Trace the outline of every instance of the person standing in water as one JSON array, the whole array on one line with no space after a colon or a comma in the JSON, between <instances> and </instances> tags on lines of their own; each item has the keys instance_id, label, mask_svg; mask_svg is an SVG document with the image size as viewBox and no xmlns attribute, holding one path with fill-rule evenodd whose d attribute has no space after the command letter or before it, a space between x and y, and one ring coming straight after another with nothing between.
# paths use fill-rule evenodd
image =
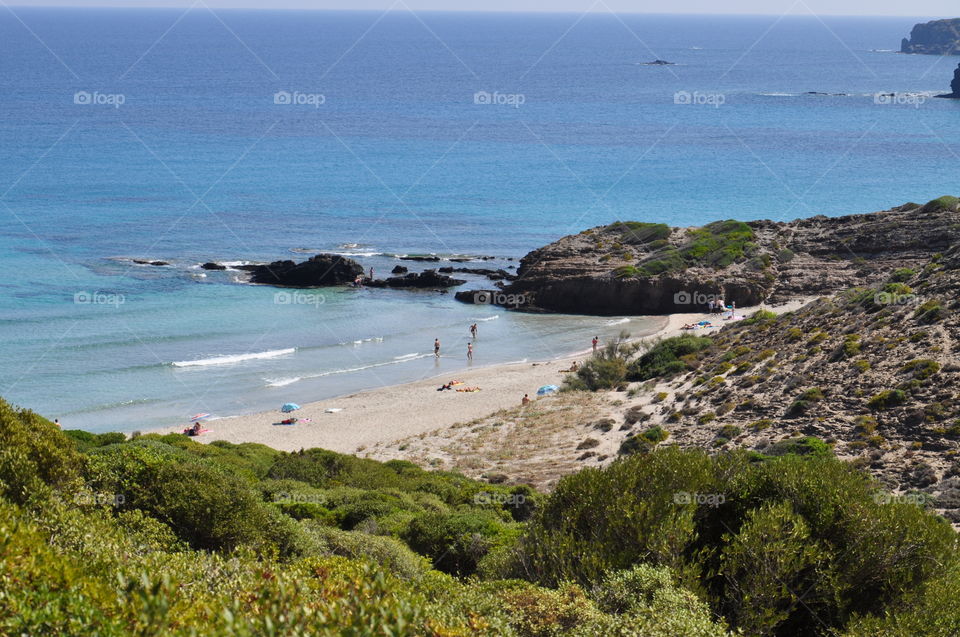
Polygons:
<instances>
[{"instance_id":1,"label":"person standing in water","mask_svg":"<svg viewBox=\"0 0 960 637\"><path fill-rule=\"evenodd\" d=\"M434 349L435 357L438 358L440 357L440 347L441 347L439 339L435 339L434 345Z\"/></svg>"},{"instance_id":2,"label":"person standing in water","mask_svg":"<svg viewBox=\"0 0 960 637\"><path fill-rule=\"evenodd\" d=\"M476 323L475 323L470 326L470 331L472 338L476 339L477 335L478 327Z\"/></svg>"},{"instance_id":3,"label":"person standing in water","mask_svg":"<svg viewBox=\"0 0 960 637\"><path fill-rule=\"evenodd\" d=\"M468 343L467 346L467 359L470 361L474 360L473 359L473 347L472 343Z\"/></svg>"}]
</instances>

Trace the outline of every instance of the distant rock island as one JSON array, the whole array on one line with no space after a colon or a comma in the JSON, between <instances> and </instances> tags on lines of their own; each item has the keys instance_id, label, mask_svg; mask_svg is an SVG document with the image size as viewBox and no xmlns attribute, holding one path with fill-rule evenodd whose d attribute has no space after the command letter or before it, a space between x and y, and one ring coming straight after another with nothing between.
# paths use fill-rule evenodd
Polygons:
<instances>
[{"instance_id":1,"label":"distant rock island","mask_svg":"<svg viewBox=\"0 0 960 637\"><path fill-rule=\"evenodd\" d=\"M675 65L676 63L660 59L656 59L656 60L648 62L643 63L643 65L665 66L666 65Z\"/></svg>"},{"instance_id":2,"label":"distant rock island","mask_svg":"<svg viewBox=\"0 0 960 637\"><path fill-rule=\"evenodd\" d=\"M912 30L909 39L905 38L902 40L901 53L938 55L960 55L960 18L933 21L915 25Z\"/></svg>"}]
</instances>

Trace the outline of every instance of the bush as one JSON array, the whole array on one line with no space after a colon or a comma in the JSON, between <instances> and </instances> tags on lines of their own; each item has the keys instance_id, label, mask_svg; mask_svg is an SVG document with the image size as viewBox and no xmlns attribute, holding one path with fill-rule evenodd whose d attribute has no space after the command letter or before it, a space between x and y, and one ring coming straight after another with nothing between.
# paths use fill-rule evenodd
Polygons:
<instances>
[{"instance_id":1,"label":"bush","mask_svg":"<svg viewBox=\"0 0 960 637\"><path fill-rule=\"evenodd\" d=\"M414 551L430 558L435 568L450 574L464 576L475 572L479 561L494 547L505 544L517 534L514 529L505 525L492 515L483 513L458 513L449 514L429 513L421 514L412 520L403 538Z\"/></svg>"},{"instance_id":2,"label":"bush","mask_svg":"<svg viewBox=\"0 0 960 637\"><path fill-rule=\"evenodd\" d=\"M31 411L14 408L0 399L0 494L18 504L43 501L53 490L75 491L79 487L84 460L57 426Z\"/></svg>"},{"instance_id":3,"label":"bush","mask_svg":"<svg viewBox=\"0 0 960 637\"><path fill-rule=\"evenodd\" d=\"M588 469L562 479L531 522L518 547L517 561L533 581L548 585L570 580L585 585L603 579L605 573L633 568L642 563L671 569L687 589L702 591L713 612L721 614L745 634L807 635L841 632L851 617L867 614L881 615L958 563L956 534L943 520L911 504L877 497L877 487L863 474L836 459L815 453L752 462L747 453L720 454L714 458L699 450L683 451L668 447L650 453L623 457L604 469ZM826 446L807 439L807 448Z\"/></svg>"},{"instance_id":4,"label":"bush","mask_svg":"<svg viewBox=\"0 0 960 637\"><path fill-rule=\"evenodd\" d=\"M921 211L925 213L932 213L944 211L957 211L960 204L960 200L956 197L947 195L932 200L923 206Z\"/></svg>"},{"instance_id":5,"label":"bush","mask_svg":"<svg viewBox=\"0 0 960 637\"><path fill-rule=\"evenodd\" d=\"M619 336L594 354L589 360L579 367L575 375L567 377L564 382L564 388L568 390L585 390L594 391L608 389L620 389L625 387L627 378L627 362L638 349L639 344L629 342L629 333L621 332Z\"/></svg>"},{"instance_id":6,"label":"bush","mask_svg":"<svg viewBox=\"0 0 960 637\"><path fill-rule=\"evenodd\" d=\"M904 404L907 400L907 396L906 392L900 389L895 389L891 390L885 390L875 395L868 400L868 407L875 410L884 410Z\"/></svg>"},{"instance_id":7,"label":"bush","mask_svg":"<svg viewBox=\"0 0 960 637\"><path fill-rule=\"evenodd\" d=\"M650 349L638 358L630 363L627 375L630 381L643 381L659 377L672 375L689 369L687 365L681 361L680 357L698 353L712 346L712 340L708 337L700 337L685 335L662 340L653 345Z\"/></svg>"}]
</instances>

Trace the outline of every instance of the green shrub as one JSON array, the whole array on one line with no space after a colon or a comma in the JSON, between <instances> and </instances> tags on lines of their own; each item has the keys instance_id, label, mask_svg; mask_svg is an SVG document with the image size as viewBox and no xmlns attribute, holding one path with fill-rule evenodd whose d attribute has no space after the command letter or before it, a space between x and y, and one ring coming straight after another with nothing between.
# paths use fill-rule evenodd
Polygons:
<instances>
[{"instance_id":1,"label":"green shrub","mask_svg":"<svg viewBox=\"0 0 960 637\"><path fill-rule=\"evenodd\" d=\"M916 271L910 268L898 268L893 273L889 279L894 282L904 283L908 281L916 275Z\"/></svg>"},{"instance_id":2,"label":"green shrub","mask_svg":"<svg viewBox=\"0 0 960 637\"><path fill-rule=\"evenodd\" d=\"M493 515L481 513L457 513L448 514L430 513L421 514L412 520L403 539L414 551L430 558L435 568L454 575L469 575L475 572L479 561L495 546L505 544L516 535L516 531L503 523Z\"/></svg>"},{"instance_id":3,"label":"green shrub","mask_svg":"<svg viewBox=\"0 0 960 637\"><path fill-rule=\"evenodd\" d=\"M689 369L687 365L681 361L679 357L698 353L712 346L712 340L708 337L700 337L685 335L662 340L653 345L648 351L630 363L627 376L630 381L643 381L664 376L672 375Z\"/></svg>"},{"instance_id":4,"label":"green shrub","mask_svg":"<svg viewBox=\"0 0 960 637\"><path fill-rule=\"evenodd\" d=\"M906 392L900 389L895 389L891 390L885 390L875 395L868 400L868 407L875 410L884 410L904 404L907 400L907 396Z\"/></svg>"},{"instance_id":5,"label":"green shrub","mask_svg":"<svg viewBox=\"0 0 960 637\"><path fill-rule=\"evenodd\" d=\"M761 309L753 313L750 317L743 319L742 324L747 325L751 325L759 323L771 321L777 318L777 313L770 311Z\"/></svg>"},{"instance_id":6,"label":"green shrub","mask_svg":"<svg viewBox=\"0 0 960 637\"><path fill-rule=\"evenodd\" d=\"M721 613L744 634L808 635L841 633L850 618L863 614L880 616L957 564L957 534L935 515L906 502L879 500L876 487L865 475L834 458L814 452L754 462L746 452L710 456L702 451L666 447L647 454L625 456L604 469L587 469L562 479L535 515L518 546L517 564L532 580L548 586L571 580L586 586L604 578L604 574L647 564L671 569L685 587L701 592L714 613ZM615 595L607 607L604 595L597 595L605 609L623 608L623 596ZM811 450L825 445L809 440L797 444Z\"/></svg>"},{"instance_id":7,"label":"green shrub","mask_svg":"<svg viewBox=\"0 0 960 637\"><path fill-rule=\"evenodd\" d=\"M926 213L932 213L944 211L957 211L960 201L957 197L946 195L929 202L922 207L921 212Z\"/></svg>"},{"instance_id":8,"label":"green shrub","mask_svg":"<svg viewBox=\"0 0 960 637\"><path fill-rule=\"evenodd\" d=\"M81 474L85 463L67 437L53 424L31 411L14 408L0 399L0 494L18 504L43 500L53 490L75 491L79 486Z\"/></svg>"},{"instance_id":9,"label":"green shrub","mask_svg":"<svg viewBox=\"0 0 960 637\"><path fill-rule=\"evenodd\" d=\"M929 378L940 371L941 367L937 361L926 359L914 359L906 363L901 369L902 372L912 372L913 377L918 380L925 380Z\"/></svg>"}]
</instances>

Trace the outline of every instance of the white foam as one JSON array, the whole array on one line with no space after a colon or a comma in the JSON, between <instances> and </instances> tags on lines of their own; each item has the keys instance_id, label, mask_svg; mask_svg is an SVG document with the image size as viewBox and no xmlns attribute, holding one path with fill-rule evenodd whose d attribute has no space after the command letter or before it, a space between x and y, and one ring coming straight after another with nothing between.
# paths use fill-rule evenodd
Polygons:
<instances>
[{"instance_id":1,"label":"white foam","mask_svg":"<svg viewBox=\"0 0 960 637\"><path fill-rule=\"evenodd\" d=\"M221 356L190 361L180 361L171 363L172 366L177 367L205 366L231 364L248 360L263 359L271 358L288 355L295 353L296 348L289 348L285 349L264 352L244 354Z\"/></svg>"},{"instance_id":2,"label":"white foam","mask_svg":"<svg viewBox=\"0 0 960 637\"><path fill-rule=\"evenodd\" d=\"M494 316L482 318L472 318L471 320L482 322L490 321L499 319L501 315L494 315Z\"/></svg>"},{"instance_id":3,"label":"white foam","mask_svg":"<svg viewBox=\"0 0 960 637\"><path fill-rule=\"evenodd\" d=\"M615 320L609 321L605 324L608 326L613 326L622 324L630 322L631 318L623 318Z\"/></svg>"},{"instance_id":4,"label":"white foam","mask_svg":"<svg viewBox=\"0 0 960 637\"><path fill-rule=\"evenodd\" d=\"M409 353L411 354L407 354L393 357L393 360L399 361L418 357L421 354L417 353Z\"/></svg>"},{"instance_id":5,"label":"white foam","mask_svg":"<svg viewBox=\"0 0 960 637\"><path fill-rule=\"evenodd\" d=\"M291 377L293 378L271 379L267 379L267 387L283 387L297 382L303 379L300 377Z\"/></svg>"}]
</instances>

